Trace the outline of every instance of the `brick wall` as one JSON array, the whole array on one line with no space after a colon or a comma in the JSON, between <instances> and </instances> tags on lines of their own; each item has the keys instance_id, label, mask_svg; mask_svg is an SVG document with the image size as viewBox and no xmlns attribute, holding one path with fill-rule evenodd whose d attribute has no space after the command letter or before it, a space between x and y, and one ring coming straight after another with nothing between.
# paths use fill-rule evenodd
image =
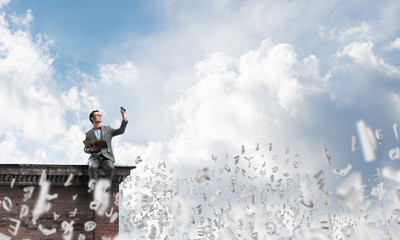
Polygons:
<instances>
[{"instance_id":1,"label":"brick wall","mask_svg":"<svg viewBox=\"0 0 400 240\"><path fill-rule=\"evenodd\" d=\"M41 166L34 166L38 171L34 174L21 168L18 164L18 169L10 168L6 169L8 165L0 165L0 240L7 239L63 239L64 234L70 234L71 239L102 239L102 237L111 238L118 234L118 207L115 203L115 198L118 193L118 185L128 174L132 168L118 171L118 168L111 188L109 205L104 216L98 216L94 210L90 208L93 197L93 191L88 193L87 181L88 179L85 170L88 166L80 167L72 167L67 171L61 173L56 171L57 174L51 173L51 169L46 168L45 170L50 173L47 177L50 187L48 194L50 200L46 201L51 204L50 210L44 213L36 220L36 224L33 223L33 212L40 196L41 189L44 187L40 185L38 173L44 170ZM64 184L71 173L74 173L74 180L70 186L64 186ZM61 166L52 165L51 168L56 168ZM93 229L94 222L97 226ZM117 177L122 175L122 179Z\"/></svg>"}]
</instances>

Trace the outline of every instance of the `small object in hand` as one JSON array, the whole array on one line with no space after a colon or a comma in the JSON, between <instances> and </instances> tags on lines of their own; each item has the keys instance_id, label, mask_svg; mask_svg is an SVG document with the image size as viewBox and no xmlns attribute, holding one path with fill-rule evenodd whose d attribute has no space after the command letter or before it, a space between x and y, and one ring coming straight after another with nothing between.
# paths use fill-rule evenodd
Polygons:
<instances>
[{"instance_id":1,"label":"small object in hand","mask_svg":"<svg viewBox=\"0 0 400 240\"><path fill-rule=\"evenodd\" d=\"M126 109L121 106L120 109L125 112L126 112Z\"/></svg>"}]
</instances>

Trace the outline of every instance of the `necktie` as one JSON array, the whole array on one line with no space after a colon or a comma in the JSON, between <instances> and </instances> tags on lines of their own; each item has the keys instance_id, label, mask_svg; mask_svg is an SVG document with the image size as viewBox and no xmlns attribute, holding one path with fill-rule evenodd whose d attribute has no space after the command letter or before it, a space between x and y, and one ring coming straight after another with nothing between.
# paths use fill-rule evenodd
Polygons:
<instances>
[{"instance_id":1,"label":"necktie","mask_svg":"<svg viewBox=\"0 0 400 240\"><path fill-rule=\"evenodd\" d=\"M97 127L95 127L95 131L96 130L100 129L101 131L101 126Z\"/></svg>"}]
</instances>

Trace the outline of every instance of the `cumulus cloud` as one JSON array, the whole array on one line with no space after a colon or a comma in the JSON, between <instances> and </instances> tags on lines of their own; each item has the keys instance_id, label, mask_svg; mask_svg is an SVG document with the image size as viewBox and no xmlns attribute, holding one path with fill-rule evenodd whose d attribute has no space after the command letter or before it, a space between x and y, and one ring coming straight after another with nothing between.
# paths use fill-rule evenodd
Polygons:
<instances>
[{"instance_id":1,"label":"cumulus cloud","mask_svg":"<svg viewBox=\"0 0 400 240\"><path fill-rule=\"evenodd\" d=\"M89 112L94 109L102 110L100 99L93 92L92 86L95 76L78 71L78 77L83 81L82 88L72 85L66 84L67 88L62 88L58 83L56 71L53 65L54 59L52 52L53 41L44 37L40 34L34 37L30 34L29 25L34 19L32 11L28 10L25 16L19 16L15 14L10 16L5 14L0 15L0 103L2 123L0 127L0 158L8 161L24 163L28 162L79 163L86 164L87 156L83 151L83 146L82 142L85 130L91 127L87 117ZM131 85L136 83L138 70L130 61L120 65L114 64L100 65L98 71L102 84L97 85L110 89L110 84L119 83L123 85ZM8 16L16 27L11 26L7 21ZM8 4L2 0L1 4Z\"/></svg>"},{"instance_id":2,"label":"cumulus cloud","mask_svg":"<svg viewBox=\"0 0 400 240\"><path fill-rule=\"evenodd\" d=\"M353 27L349 27L338 30L335 28L330 29L326 29L324 26L320 26L319 36L325 38L336 41L344 43L351 41L362 41L371 40L372 38L371 29L372 31L372 26L364 22L362 22L362 23L358 25Z\"/></svg>"},{"instance_id":3,"label":"cumulus cloud","mask_svg":"<svg viewBox=\"0 0 400 240\"><path fill-rule=\"evenodd\" d=\"M77 125L72 125L61 135L59 139L54 140L53 142L48 145L47 149L50 155L57 156L57 160L52 162L57 162L61 164L87 164L88 155L83 152L83 145L82 141L84 141L85 131L83 131L81 126Z\"/></svg>"},{"instance_id":4,"label":"cumulus cloud","mask_svg":"<svg viewBox=\"0 0 400 240\"><path fill-rule=\"evenodd\" d=\"M42 139L46 140L59 133L64 124L60 114L53 113L62 113L60 105L52 91L50 82L54 71L51 65L53 60L48 52L48 45L39 41L34 41L28 33L20 30L13 32L9 30L3 14L0 18L0 44L2 51L2 56L0 59L0 77L2 82L0 108L3 110L0 115L4 121L4 125L0 129L0 134L4 134L10 129L21 129L22 135L28 139L40 140Z\"/></svg>"},{"instance_id":5,"label":"cumulus cloud","mask_svg":"<svg viewBox=\"0 0 400 240\"><path fill-rule=\"evenodd\" d=\"M107 84L105 85L110 85L114 83L119 83L125 85L132 85L136 83L138 75L138 71L137 67L132 64L132 62L127 62L124 64L119 65L115 64L111 64L101 65L99 67L100 80L101 82Z\"/></svg>"},{"instance_id":6,"label":"cumulus cloud","mask_svg":"<svg viewBox=\"0 0 400 240\"><path fill-rule=\"evenodd\" d=\"M0 154L2 161L7 162L14 162L12 163L21 162L27 162L32 161L30 160L28 155L21 150L18 145L18 140L16 136L14 134L8 133L2 140L0 143Z\"/></svg>"},{"instance_id":7,"label":"cumulus cloud","mask_svg":"<svg viewBox=\"0 0 400 240\"><path fill-rule=\"evenodd\" d=\"M40 34L33 38L28 30L12 29L6 20L7 15L3 14L0 18L0 106L1 110L0 115L2 122L0 129L1 160L9 162L53 162L61 161L78 162L82 160L82 139L84 135L81 124L73 124L79 121L82 116L82 109L96 105L98 101L85 90L80 90L75 87L65 91L58 86L53 65L54 59L51 54L51 47L54 43L50 40L45 40ZM14 15L10 17L13 22L26 27L33 19L32 12L28 10L26 16L21 17ZM66 152L66 148L74 150ZM69 113L74 113L72 117Z\"/></svg>"},{"instance_id":8,"label":"cumulus cloud","mask_svg":"<svg viewBox=\"0 0 400 240\"><path fill-rule=\"evenodd\" d=\"M169 158L175 162L184 162L190 159L204 160L209 158L213 153L223 155L224 151L233 152L242 144L250 147L267 138L271 139L290 140L284 136L286 130L284 124L298 116L299 112L304 110L304 100L315 94L321 94L326 86L328 77L321 75L318 68L318 60L312 55L302 60L298 60L294 47L288 44L275 44L268 40L264 40L258 50L248 52L237 58L220 53L211 54L204 60L195 65L197 81L171 108L177 119L177 134L168 142Z\"/></svg>"},{"instance_id":9,"label":"cumulus cloud","mask_svg":"<svg viewBox=\"0 0 400 240\"><path fill-rule=\"evenodd\" d=\"M400 69L397 67L386 63L383 59L376 56L373 51L374 44L371 42L354 42L346 46L345 46L343 50L338 52L336 55L338 57L348 56L356 63L361 65L365 67L372 68L387 74L396 76L400 76Z\"/></svg>"},{"instance_id":10,"label":"cumulus cloud","mask_svg":"<svg viewBox=\"0 0 400 240\"><path fill-rule=\"evenodd\" d=\"M88 119L89 112L87 112L95 109L99 109L100 104L99 100L95 97L86 89L78 89L75 85L67 91L62 93L60 100L64 107L64 109L74 116L75 116L75 120Z\"/></svg>"},{"instance_id":11,"label":"cumulus cloud","mask_svg":"<svg viewBox=\"0 0 400 240\"><path fill-rule=\"evenodd\" d=\"M140 155L140 159L144 159L149 166L155 166L159 162L165 159L165 144L161 142L150 142L146 144L142 145L135 145L126 141L121 140L121 138L117 137L113 139L114 153L117 160L117 165L123 165L130 166L138 164L138 158Z\"/></svg>"},{"instance_id":12,"label":"cumulus cloud","mask_svg":"<svg viewBox=\"0 0 400 240\"><path fill-rule=\"evenodd\" d=\"M348 47L352 43L368 43L380 45L376 42L390 36L385 22L390 22L393 27L397 26L394 4L386 2L367 6L356 2L348 3L343 1L323 3L317 1L305 2L284 1L272 4L268 1L243 2L234 4L228 1L223 5L207 2L178 6L170 3L160 5L166 16L163 31L137 39L128 36L112 45L110 52L125 56L138 48L149 49L142 55L130 56L140 62L142 76L152 76L151 82L160 83L172 96L156 96L164 100L176 118L171 121L175 129L167 134L173 138L165 141L169 158L178 163L195 159L209 159L212 154L224 154L241 145L252 146L259 140L298 143L303 146L315 145L318 153L310 162L320 157L321 144L327 140L333 146L343 146L345 136L339 141L335 137L352 134L355 116L370 116L367 109L376 105L363 106L362 102L371 100L371 95L355 95L355 91L364 91L369 94L384 95L389 91L387 86L377 88L363 85L375 74L385 80L389 77L385 69L377 70L381 66L395 72L396 67L390 65L377 53L379 49L364 47L369 71L359 71L363 66L362 57ZM272 37L275 43L270 40L264 41L260 49L252 50L266 37ZM148 106L156 111L149 111L145 118L160 109ZM187 68L194 66L195 77ZM385 9L390 9L392 13L389 18ZM343 54L333 56L337 51ZM371 9L376 13L372 18ZM320 31L318 36L318 26L322 26ZM378 101L387 103L386 99ZM344 11L336 11L337 7ZM170 104L169 99L176 102Z\"/></svg>"},{"instance_id":13,"label":"cumulus cloud","mask_svg":"<svg viewBox=\"0 0 400 240\"><path fill-rule=\"evenodd\" d=\"M4 6L6 6L9 2L9 0L0 0L0 9Z\"/></svg>"},{"instance_id":14,"label":"cumulus cloud","mask_svg":"<svg viewBox=\"0 0 400 240\"><path fill-rule=\"evenodd\" d=\"M29 9L28 9L25 16L19 16L15 15L15 14L10 16L12 22L17 25L25 26L29 26L30 23L33 22L34 18L31 10Z\"/></svg>"},{"instance_id":15,"label":"cumulus cloud","mask_svg":"<svg viewBox=\"0 0 400 240\"><path fill-rule=\"evenodd\" d=\"M390 43L388 47L390 49L395 49L400 50L400 38L396 38L394 41L390 42Z\"/></svg>"}]
</instances>

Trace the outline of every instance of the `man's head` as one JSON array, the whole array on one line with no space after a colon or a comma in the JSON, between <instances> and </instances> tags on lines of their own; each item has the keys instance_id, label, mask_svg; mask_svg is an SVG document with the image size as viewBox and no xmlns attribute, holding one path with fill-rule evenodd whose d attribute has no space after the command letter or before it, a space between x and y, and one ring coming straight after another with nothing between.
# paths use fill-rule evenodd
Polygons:
<instances>
[{"instance_id":1,"label":"man's head","mask_svg":"<svg viewBox=\"0 0 400 240\"><path fill-rule=\"evenodd\" d=\"M102 116L99 112L98 110L95 110L91 112L89 116L89 120L94 124L96 123L100 123L102 120Z\"/></svg>"}]
</instances>

